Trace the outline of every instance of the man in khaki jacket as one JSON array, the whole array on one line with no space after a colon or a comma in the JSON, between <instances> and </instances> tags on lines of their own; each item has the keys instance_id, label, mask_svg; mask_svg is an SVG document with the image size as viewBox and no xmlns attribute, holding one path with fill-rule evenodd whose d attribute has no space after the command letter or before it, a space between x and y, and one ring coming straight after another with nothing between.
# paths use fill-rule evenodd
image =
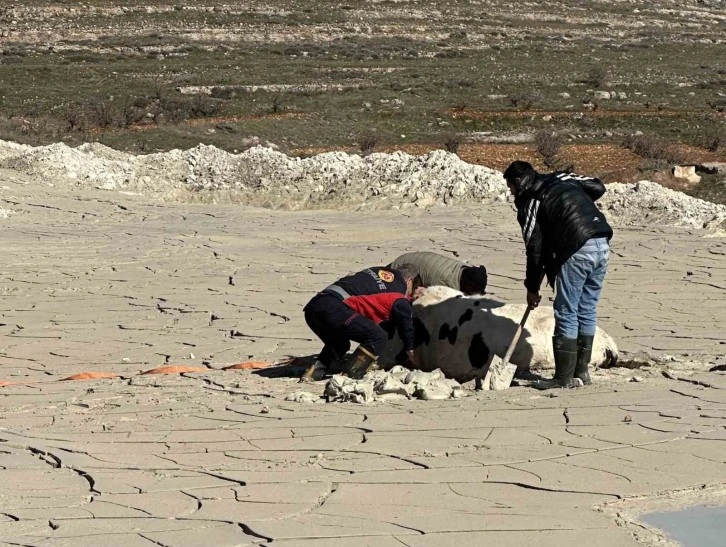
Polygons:
<instances>
[{"instance_id":1,"label":"man in khaki jacket","mask_svg":"<svg viewBox=\"0 0 726 547\"><path fill-rule=\"evenodd\" d=\"M394 269L404 264L411 264L417 268L421 277L421 285L425 287L438 285L446 286L458 290L467 295L478 294L485 294L487 282L487 271L483 265L477 266L468 265L456 259L427 251L402 254L388 266Z\"/></svg>"}]
</instances>

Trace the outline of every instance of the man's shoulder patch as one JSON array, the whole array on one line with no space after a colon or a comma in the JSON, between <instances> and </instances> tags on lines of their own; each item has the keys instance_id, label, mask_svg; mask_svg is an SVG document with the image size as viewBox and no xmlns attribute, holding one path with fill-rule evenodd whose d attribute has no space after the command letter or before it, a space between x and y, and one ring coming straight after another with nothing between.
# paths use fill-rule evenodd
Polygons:
<instances>
[{"instance_id":1,"label":"man's shoulder patch","mask_svg":"<svg viewBox=\"0 0 726 547\"><path fill-rule=\"evenodd\" d=\"M382 269L378 271L378 277L383 281L386 283L390 283L394 281L395 277L393 273L387 270Z\"/></svg>"}]
</instances>

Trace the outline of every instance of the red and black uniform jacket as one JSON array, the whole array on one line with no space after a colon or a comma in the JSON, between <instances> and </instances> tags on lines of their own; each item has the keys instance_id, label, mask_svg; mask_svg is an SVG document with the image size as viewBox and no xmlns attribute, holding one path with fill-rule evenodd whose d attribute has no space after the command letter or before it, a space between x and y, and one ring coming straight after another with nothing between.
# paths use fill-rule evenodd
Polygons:
<instances>
[{"instance_id":1,"label":"red and black uniform jacket","mask_svg":"<svg viewBox=\"0 0 726 547\"><path fill-rule=\"evenodd\" d=\"M346 305L361 315L378 324L384 323L385 330L389 331L388 325L395 324L407 352L413 350L414 341L412 317L413 317L411 300L402 293L380 293L375 295L359 296L353 296L343 301Z\"/></svg>"},{"instance_id":2,"label":"red and black uniform jacket","mask_svg":"<svg viewBox=\"0 0 726 547\"><path fill-rule=\"evenodd\" d=\"M405 296L406 288L406 281L398 271L384 266L374 266L342 278L333 284L348 294L343 302L361 315L386 328L394 323L407 351L413 350L414 342L413 313L411 301Z\"/></svg>"}]
</instances>

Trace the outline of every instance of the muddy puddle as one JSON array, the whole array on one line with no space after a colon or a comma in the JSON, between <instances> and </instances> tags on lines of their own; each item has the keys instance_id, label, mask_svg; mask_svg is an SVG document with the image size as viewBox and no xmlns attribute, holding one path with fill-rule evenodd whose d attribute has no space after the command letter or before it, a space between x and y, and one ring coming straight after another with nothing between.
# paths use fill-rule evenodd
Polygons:
<instances>
[{"instance_id":1,"label":"muddy puddle","mask_svg":"<svg viewBox=\"0 0 726 547\"><path fill-rule=\"evenodd\" d=\"M685 547L723 547L726 543L726 506L711 506L700 505L674 512L658 512L641 515L641 520L664 531L672 539Z\"/></svg>"}]
</instances>

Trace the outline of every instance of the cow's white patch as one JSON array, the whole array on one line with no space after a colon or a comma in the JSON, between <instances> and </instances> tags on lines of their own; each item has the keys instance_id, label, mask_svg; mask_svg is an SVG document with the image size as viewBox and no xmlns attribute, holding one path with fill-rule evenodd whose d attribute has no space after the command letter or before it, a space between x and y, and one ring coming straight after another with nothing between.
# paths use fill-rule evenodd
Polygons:
<instances>
[{"instance_id":1,"label":"cow's white patch","mask_svg":"<svg viewBox=\"0 0 726 547\"><path fill-rule=\"evenodd\" d=\"M436 286L427 288L413 306L418 345L415 350L416 367L427 372L440 368L447 376L461 382L484 377L494 355L503 357L526 308L526 304L507 304L482 296L465 296L460 292L447 287ZM554 359L551 340L554 329L554 317L552 307L540 306L531 312L526 326L511 360L521 370L531 369L538 370L554 368ZM598 327L594 342L591 366L597 366L617 360L618 350L613 338ZM402 348L401 340L396 335L389 343L378 361L385 366L394 364Z\"/></svg>"}]
</instances>

